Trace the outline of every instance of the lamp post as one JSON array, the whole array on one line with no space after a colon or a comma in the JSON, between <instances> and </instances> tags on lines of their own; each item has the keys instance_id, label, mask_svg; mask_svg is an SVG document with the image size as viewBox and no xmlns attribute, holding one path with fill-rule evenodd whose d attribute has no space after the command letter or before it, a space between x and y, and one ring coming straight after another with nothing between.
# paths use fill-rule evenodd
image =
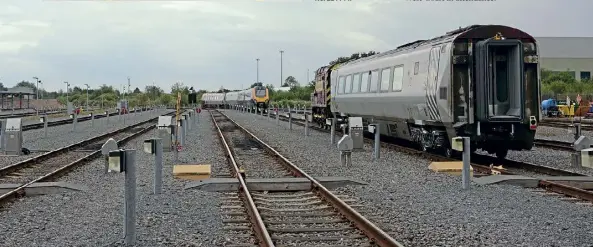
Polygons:
<instances>
[{"instance_id":1,"label":"lamp post","mask_svg":"<svg viewBox=\"0 0 593 247\"><path fill-rule=\"evenodd\" d=\"M39 99L39 83L41 82L38 77L34 77L32 78L36 80L36 99Z\"/></svg>"},{"instance_id":2,"label":"lamp post","mask_svg":"<svg viewBox=\"0 0 593 247\"><path fill-rule=\"evenodd\" d=\"M44 91L41 91L40 94L41 99L43 99L43 95L44 97L43 92ZM39 85L40 83L43 87L43 85L42 81L39 81Z\"/></svg>"},{"instance_id":3,"label":"lamp post","mask_svg":"<svg viewBox=\"0 0 593 247\"><path fill-rule=\"evenodd\" d=\"M282 87L283 83L283 55L284 51L282 50L280 50L280 59L281 57L280 64L280 70L281 80L280 87Z\"/></svg>"},{"instance_id":4,"label":"lamp post","mask_svg":"<svg viewBox=\"0 0 593 247\"><path fill-rule=\"evenodd\" d=\"M63 82L67 85L66 98L66 103L69 103L69 98L68 100L69 94L69 86L70 86L69 82L65 81Z\"/></svg>"},{"instance_id":5,"label":"lamp post","mask_svg":"<svg viewBox=\"0 0 593 247\"><path fill-rule=\"evenodd\" d=\"M256 61L256 83L260 82L259 81L259 60L261 59L257 58Z\"/></svg>"},{"instance_id":6,"label":"lamp post","mask_svg":"<svg viewBox=\"0 0 593 247\"><path fill-rule=\"evenodd\" d=\"M87 87L86 94L86 98L87 96L86 103L86 109L88 112L89 108L89 93L88 95L89 91L89 85L87 84L83 84Z\"/></svg>"}]
</instances>

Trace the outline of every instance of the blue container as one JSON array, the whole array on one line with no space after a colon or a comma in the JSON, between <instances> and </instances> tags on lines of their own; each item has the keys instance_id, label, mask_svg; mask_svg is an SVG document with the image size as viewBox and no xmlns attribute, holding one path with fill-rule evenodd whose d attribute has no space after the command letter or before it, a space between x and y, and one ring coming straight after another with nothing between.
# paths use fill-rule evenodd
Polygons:
<instances>
[{"instance_id":1,"label":"blue container","mask_svg":"<svg viewBox=\"0 0 593 247\"><path fill-rule=\"evenodd\" d=\"M551 99L544 100L541 105L543 110L550 110L558 106L555 100L550 98Z\"/></svg>"}]
</instances>

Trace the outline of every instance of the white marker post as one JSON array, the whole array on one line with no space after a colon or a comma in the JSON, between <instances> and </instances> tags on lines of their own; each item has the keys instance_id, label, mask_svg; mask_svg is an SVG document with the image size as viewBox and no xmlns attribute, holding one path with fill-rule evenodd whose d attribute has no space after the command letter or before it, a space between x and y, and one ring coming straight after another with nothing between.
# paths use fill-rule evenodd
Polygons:
<instances>
[{"instance_id":1,"label":"white marker post","mask_svg":"<svg viewBox=\"0 0 593 247\"><path fill-rule=\"evenodd\" d=\"M471 154L470 141L470 137L456 137L452 139L452 150L463 151L463 156L462 179L462 187L464 190L469 189L470 185L470 160Z\"/></svg>"},{"instance_id":2,"label":"white marker post","mask_svg":"<svg viewBox=\"0 0 593 247\"><path fill-rule=\"evenodd\" d=\"M154 174L154 179L153 190L154 194L160 194L162 190L162 177L163 155L163 146L162 139L158 138L152 138L154 139L144 140L144 152L155 155Z\"/></svg>"},{"instance_id":3,"label":"white marker post","mask_svg":"<svg viewBox=\"0 0 593 247\"><path fill-rule=\"evenodd\" d=\"M109 152L109 157L108 161L109 165L109 172L119 172L117 173L125 172L125 186L124 217L124 236L126 245L134 245L136 238L135 228L136 218L136 182L135 159L136 152L134 149L126 150L121 149Z\"/></svg>"}]
</instances>

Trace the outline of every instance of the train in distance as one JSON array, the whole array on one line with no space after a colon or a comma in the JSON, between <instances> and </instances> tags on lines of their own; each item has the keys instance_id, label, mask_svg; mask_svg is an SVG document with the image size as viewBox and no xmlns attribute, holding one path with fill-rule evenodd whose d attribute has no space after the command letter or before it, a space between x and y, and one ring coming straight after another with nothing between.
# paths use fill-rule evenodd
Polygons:
<instances>
[{"instance_id":1,"label":"train in distance","mask_svg":"<svg viewBox=\"0 0 593 247\"><path fill-rule=\"evenodd\" d=\"M204 93L201 98L201 103L204 108L228 108L232 106L239 105L248 107L252 108L256 108L259 110L264 110L268 108L270 99L269 98L269 92L268 88L261 83L256 83L253 87L248 89L242 90L238 90L229 92L215 93Z\"/></svg>"}]
</instances>

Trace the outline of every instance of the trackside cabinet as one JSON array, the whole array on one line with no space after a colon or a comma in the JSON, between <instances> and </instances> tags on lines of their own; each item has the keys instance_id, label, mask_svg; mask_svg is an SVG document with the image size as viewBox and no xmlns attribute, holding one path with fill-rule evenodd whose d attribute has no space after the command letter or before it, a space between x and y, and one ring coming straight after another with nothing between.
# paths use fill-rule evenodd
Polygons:
<instances>
[{"instance_id":1,"label":"trackside cabinet","mask_svg":"<svg viewBox=\"0 0 593 247\"><path fill-rule=\"evenodd\" d=\"M11 118L6 120L5 133L4 131L5 137L5 155L21 155L23 138L22 131L22 122L20 118Z\"/></svg>"},{"instance_id":2,"label":"trackside cabinet","mask_svg":"<svg viewBox=\"0 0 593 247\"><path fill-rule=\"evenodd\" d=\"M351 137L353 141L353 151L363 151L364 146L364 142L363 129L364 129L362 119L361 117L349 117L348 121L349 127L349 132L348 132Z\"/></svg>"}]
</instances>

